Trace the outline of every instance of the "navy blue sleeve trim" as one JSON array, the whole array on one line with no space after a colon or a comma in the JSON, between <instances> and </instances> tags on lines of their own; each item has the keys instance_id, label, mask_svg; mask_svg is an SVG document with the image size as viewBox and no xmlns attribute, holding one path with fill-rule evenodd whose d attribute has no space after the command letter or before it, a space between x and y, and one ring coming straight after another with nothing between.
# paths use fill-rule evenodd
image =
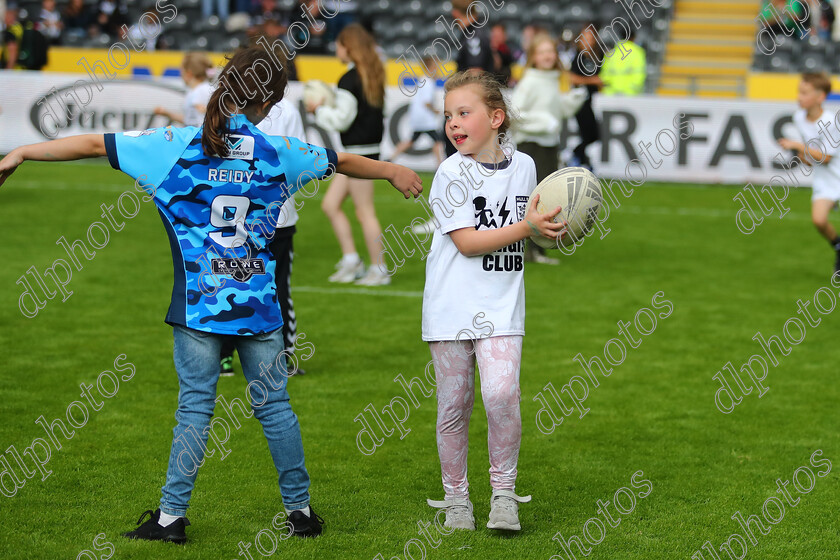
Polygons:
<instances>
[{"instance_id":1,"label":"navy blue sleeve trim","mask_svg":"<svg viewBox=\"0 0 840 560\"><path fill-rule=\"evenodd\" d=\"M120 168L115 139L115 133L105 133L104 138L106 151L109 162L112 167L117 170L121 170Z\"/></svg>"},{"instance_id":2,"label":"navy blue sleeve trim","mask_svg":"<svg viewBox=\"0 0 840 560\"><path fill-rule=\"evenodd\" d=\"M329 166L327 171L327 175L330 175L336 172L337 166L337 152L328 148L325 148L328 159L328 164Z\"/></svg>"}]
</instances>

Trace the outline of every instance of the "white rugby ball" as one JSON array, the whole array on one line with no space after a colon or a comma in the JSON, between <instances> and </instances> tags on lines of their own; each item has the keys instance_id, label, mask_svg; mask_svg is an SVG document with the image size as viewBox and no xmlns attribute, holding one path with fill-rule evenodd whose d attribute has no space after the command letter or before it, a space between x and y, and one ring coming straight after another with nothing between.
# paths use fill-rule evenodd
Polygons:
<instances>
[{"instance_id":1,"label":"white rugby ball","mask_svg":"<svg viewBox=\"0 0 840 560\"><path fill-rule=\"evenodd\" d=\"M333 106L335 99L335 91L330 85L320 80L311 80L304 83L303 95L303 99L306 104L324 105Z\"/></svg>"},{"instance_id":2,"label":"white rugby ball","mask_svg":"<svg viewBox=\"0 0 840 560\"><path fill-rule=\"evenodd\" d=\"M538 184L529 198L528 208L530 208L535 196L539 194L540 198L536 210L541 213L547 213L559 206L563 209L554 219L554 223L567 222L566 234L559 240L554 240L538 235L530 236L533 242L546 249L556 249L573 246L576 240L580 242L591 229L598 215L602 202L602 193L599 179L590 171L581 167L567 167L551 174Z\"/></svg>"}]
</instances>

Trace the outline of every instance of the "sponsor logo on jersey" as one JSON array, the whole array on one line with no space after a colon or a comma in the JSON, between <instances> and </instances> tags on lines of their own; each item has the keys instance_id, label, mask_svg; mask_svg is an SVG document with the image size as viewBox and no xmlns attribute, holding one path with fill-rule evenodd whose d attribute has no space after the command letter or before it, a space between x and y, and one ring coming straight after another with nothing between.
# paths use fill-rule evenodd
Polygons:
<instances>
[{"instance_id":1,"label":"sponsor logo on jersey","mask_svg":"<svg viewBox=\"0 0 840 560\"><path fill-rule=\"evenodd\" d=\"M527 204L530 196L526 196L516 195L516 207L518 219L520 221L524 219L527 212Z\"/></svg>"},{"instance_id":2,"label":"sponsor logo on jersey","mask_svg":"<svg viewBox=\"0 0 840 560\"><path fill-rule=\"evenodd\" d=\"M244 282L248 280L254 275L266 275L265 262L261 259L220 258L212 260L212 270L214 275L225 275L233 277L237 281Z\"/></svg>"},{"instance_id":3,"label":"sponsor logo on jersey","mask_svg":"<svg viewBox=\"0 0 840 560\"><path fill-rule=\"evenodd\" d=\"M222 169L208 169L208 181L238 183L250 183L255 172L249 171Z\"/></svg>"},{"instance_id":4,"label":"sponsor logo on jersey","mask_svg":"<svg viewBox=\"0 0 840 560\"><path fill-rule=\"evenodd\" d=\"M224 159L253 159L255 143L253 137L240 135L230 135L225 138L229 153Z\"/></svg>"},{"instance_id":5,"label":"sponsor logo on jersey","mask_svg":"<svg viewBox=\"0 0 840 560\"><path fill-rule=\"evenodd\" d=\"M155 133L157 129L148 129L141 131L130 131L124 132L124 136L129 137L137 137L150 135Z\"/></svg>"}]
</instances>

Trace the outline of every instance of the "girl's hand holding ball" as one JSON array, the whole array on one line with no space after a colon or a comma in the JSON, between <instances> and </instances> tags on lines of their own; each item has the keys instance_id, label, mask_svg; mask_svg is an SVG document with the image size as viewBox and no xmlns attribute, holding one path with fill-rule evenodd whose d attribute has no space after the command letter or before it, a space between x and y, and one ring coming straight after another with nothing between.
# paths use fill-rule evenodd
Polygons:
<instances>
[{"instance_id":1,"label":"girl's hand holding ball","mask_svg":"<svg viewBox=\"0 0 840 560\"><path fill-rule=\"evenodd\" d=\"M529 236L538 235L554 240L563 236L568 223L564 221L556 223L552 220L562 211L562 207L558 206L552 211L545 214L541 214L536 210L540 196L538 193L533 199L529 208L523 221L529 226Z\"/></svg>"}]
</instances>

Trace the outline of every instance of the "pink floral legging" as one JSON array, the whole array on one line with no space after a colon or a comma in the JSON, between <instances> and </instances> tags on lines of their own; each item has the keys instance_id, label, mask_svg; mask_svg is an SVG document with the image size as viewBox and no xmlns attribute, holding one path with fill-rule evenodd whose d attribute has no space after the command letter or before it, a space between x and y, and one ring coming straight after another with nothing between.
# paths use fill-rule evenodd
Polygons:
<instances>
[{"instance_id":1,"label":"pink floral legging","mask_svg":"<svg viewBox=\"0 0 840 560\"><path fill-rule=\"evenodd\" d=\"M476 340L429 342L436 375L438 408L437 421L437 442L446 499L468 496L467 466L468 444L468 426L474 403L474 379L476 359L479 367L482 398L487 412L491 488L515 490L518 457L521 439L520 395L519 378L523 336L493 336Z\"/></svg>"}]
</instances>

